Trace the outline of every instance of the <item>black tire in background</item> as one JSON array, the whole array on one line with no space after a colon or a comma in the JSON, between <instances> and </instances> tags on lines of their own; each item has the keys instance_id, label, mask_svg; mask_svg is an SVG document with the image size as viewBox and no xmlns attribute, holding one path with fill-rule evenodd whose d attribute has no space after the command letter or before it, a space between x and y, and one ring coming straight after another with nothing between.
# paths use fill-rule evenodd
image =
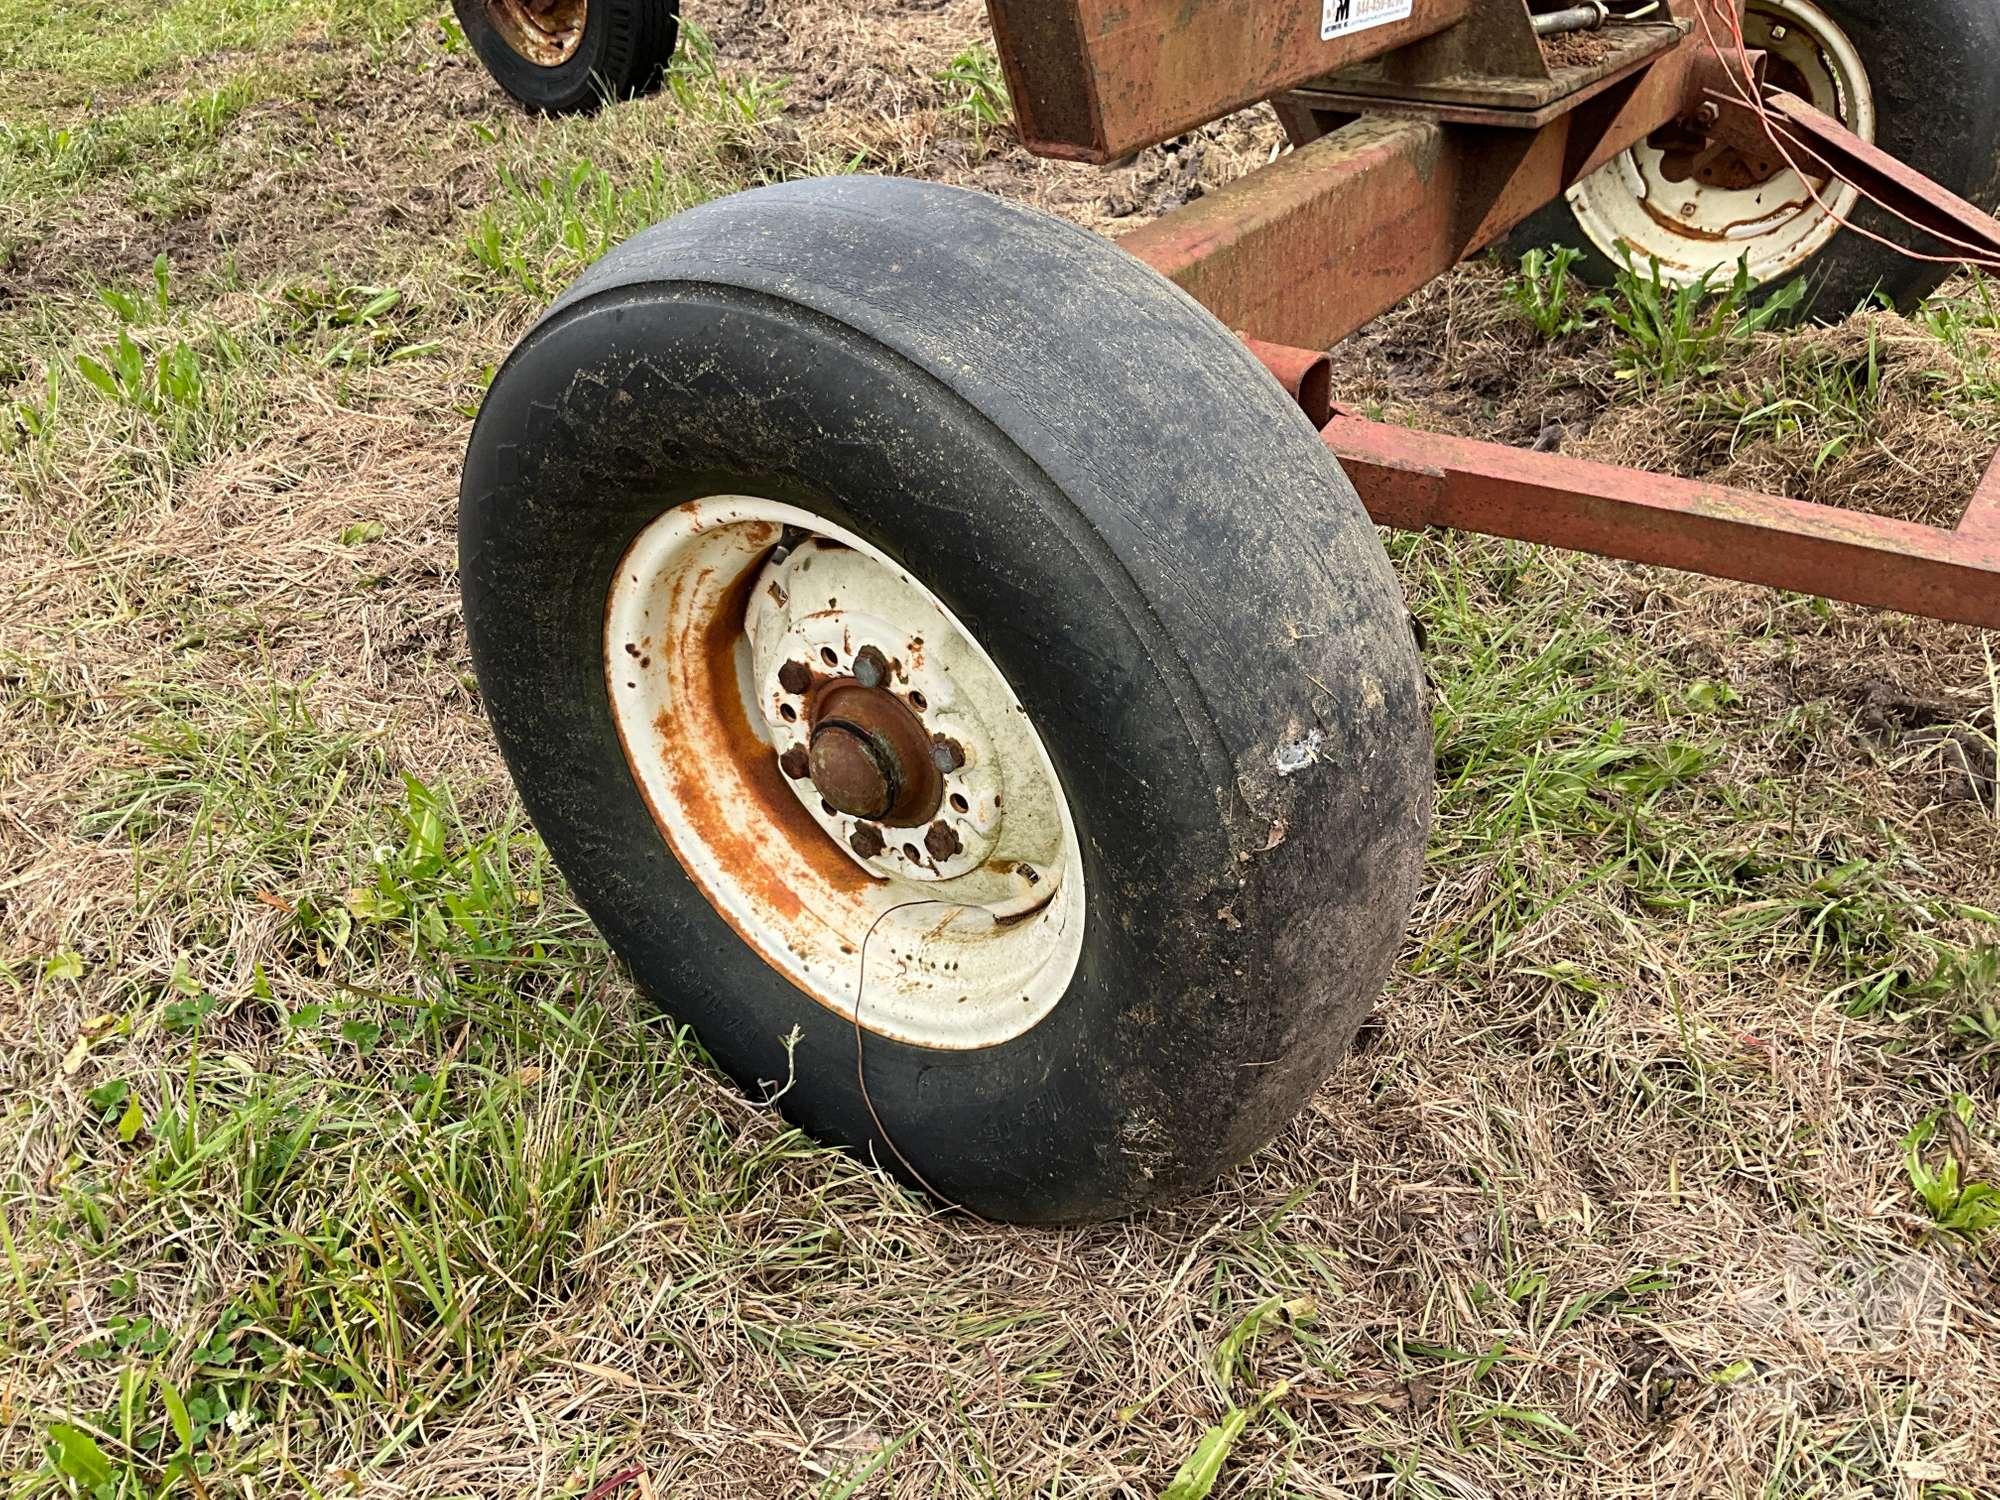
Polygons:
<instances>
[{"instance_id":1,"label":"black tire in background","mask_svg":"<svg viewBox=\"0 0 2000 1500\"><path fill-rule=\"evenodd\" d=\"M1170 283L1097 237L973 192L860 176L761 189L697 208L635 237L587 272L513 352L492 385L469 446L460 502L460 558L468 638L488 711L524 803L574 890L645 992L693 1027L719 1063L753 1092L792 1080L779 1105L795 1121L994 1219L1075 1223L1122 1214L1200 1188L1271 1138L1344 1052L1395 958L1420 874L1433 765L1425 691L1401 593L1373 527L1325 444L1236 338ZM1073 815L1088 898L1081 954L1061 1000L1029 1030L997 1045L945 1051L866 1034L867 1098L858 1089L854 1023L805 994L740 938L676 861L625 760L603 674L610 580L633 538L671 506L718 493L769 496L848 529L927 586L990 654L1040 735Z\"/></svg>"},{"instance_id":2,"label":"black tire in background","mask_svg":"<svg viewBox=\"0 0 2000 1500\"><path fill-rule=\"evenodd\" d=\"M607 100L637 97L658 90L677 41L679 0L453 0L454 12L475 54L506 93L531 111L555 114L588 111Z\"/></svg>"},{"instance_id":3,"label":"black tire in background","mask_svg":"<svg viewBox=\"0 0 2000 1500\"><path fill-rule=\"evenodd\" d=\"M1946 188L1990 212L2000 205L2000 7L2000 0L1811 0L1851 41L1865 65L1877 112L1875 144ZM1914 259L1844 228L1791 274L1765 283L1767 292L1803 276L1809 284L1798 314L1837 320L1877 295L1907 312L1945 280L1953 266ZM1516 229L1507 244L1514 255L1553 245L1570 245L1583 252L1575 273L1598 285L1611 285L1618 263L1588 236L1565 197L1557 199ZM1949 256L1949 248L1915 232L1884 211L1864 203L1851 222L1930 255ZM1779 0L1750 0L1750 9L1778 18ZM1714 278L1718 286L1729 279L1725 271Z\"/></svg>"}]
</instances>

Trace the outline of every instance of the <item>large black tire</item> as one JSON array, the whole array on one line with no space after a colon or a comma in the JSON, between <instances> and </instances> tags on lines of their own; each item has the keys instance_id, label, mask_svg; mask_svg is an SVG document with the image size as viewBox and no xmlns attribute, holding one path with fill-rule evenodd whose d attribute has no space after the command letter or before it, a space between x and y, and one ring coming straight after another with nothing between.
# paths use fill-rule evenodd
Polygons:
<instances>
[{"instance_id":1,"label":"large black tire","mask_svg":"<svg viewBox=\"0 0 2000 1500\"><path fill-rule=\"evenodd\" d=\"M1812 0L1849 38L1865 64L1877 111L1876 144L1945 187L1991 212L2000 203L2000 13L2000 0ZM1951 274L1951 265L1915 260L1851 230L1842 230L1791 275L1769 280L1766 291L1804 277L1808 290L1797 311L1833 320L1878 297L1907 312ZM1610 285L1617 266L1586 234L1566 199L1557 199L1521 226L1508 241L1512 252L1565 244L1584 252L1576 273L1599 285ZM1852 222L1930 255L1949 256L1949 248L1912 231L1879 209L1863 206ZM1774 0L1750 0L1750 9L1775 15Z\"/></svg>"},{"instance_id":2,"label":"large black tire","mask_svg":"<svg viewBox=\"0 0 2000 1500\"><path fill-rule=\"evenodd\" d=\"M475 54L506 93L531 111L556 114L593 110L607 100L637 97L658 90L677 42L679 0L511 0L453 0L454 13ZM583 17L580 33L566 41L553 41L535 22L548 3L574 7Z\"/></svg>"},{"instance_id":3,"label":"large black tire","mask_svg":"<svg viewBox=\"0 0 2000 1500\"><path fill-rule=\"evenodd\" d=\"M987 1217L1048 1222L1112 1217L1200 1187L1271 1138L1343 1053L1396 955L1418 879L1430 808L1431 741L1420 667L1397 583L1366 512L1310 425L1236 339L1186 295L1100 238L970 191L858 176L760 189L689 211L613 250L556 303L495 378L469 445L459 510L462 587L471 652L493 726L528 810L577 895L646 992L693 1026L710 1053L748 1089L794 1080L780 1107L807 1131L857 1149ZM1005 1044L955 1052L866 1036L867 1100L857 1085L855 1027L781 977L721 919L664 842L621 749L603 673L607 591L627 545L663 511L695 496L773 496L852 531L923 581L990 653L1043 739L1075 818L1090 909L1073 980L1045 1019Z\"/></svg>"}]
</instances>

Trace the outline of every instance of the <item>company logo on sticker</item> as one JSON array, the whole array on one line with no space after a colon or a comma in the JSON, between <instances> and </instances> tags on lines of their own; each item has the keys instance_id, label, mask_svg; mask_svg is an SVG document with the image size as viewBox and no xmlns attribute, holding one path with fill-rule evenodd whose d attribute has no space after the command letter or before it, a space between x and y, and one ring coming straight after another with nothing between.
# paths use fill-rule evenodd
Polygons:
<instances>
[{"instance_id":1,"label":"company logo on sticker","mask_svg":"<svg viewBox=\"0 0 2000 1500\"><path fill-rule=\"evenodd\" d=\"M1414 0L1323 0L1321 40L1330 40L1340 36L1408 18L1412 15Z\"/></svg>"}]
</instances>

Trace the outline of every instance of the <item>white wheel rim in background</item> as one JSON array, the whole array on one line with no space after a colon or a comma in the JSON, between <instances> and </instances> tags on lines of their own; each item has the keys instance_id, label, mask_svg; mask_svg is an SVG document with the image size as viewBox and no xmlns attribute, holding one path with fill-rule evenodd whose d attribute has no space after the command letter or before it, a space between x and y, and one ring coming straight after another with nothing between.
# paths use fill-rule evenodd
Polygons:
<instances>
[{"instance_id":1,"label":"white wheel rim in background","mask_svg":"<svg viewBox=\"0 0 2000 1500\"><path fill-rule=\"evenodd\" d=\"M635 778L676 858L719 913L764 960L814 1000L852 1020L859 989L864 1028L917 1045L960 1050L996 1045L1030 1030L1060 1001L1076 968L1084 927L1084 876L1071 812L1040 736L995 663L955 616L918 580L858 536L794 506L744 495L715 495L674 507L633 541L612 580L605 616L605 669L613 716ZM836 812L808 773L813 707L840 686L864 691L875 712L913 715L930 740L941 789L933 820L912 828Z\"/></svg>"},{"instance_id":2,"label":"white wheel rim in background","mask_svg":"<svg viewBox=\"0 0 2000 1500\"><path fill-rule=\"evenodd\" d=\"M1720 282L1747 255L1750 278L1758 284L1784 280L1828 243L1859 199L1856 190L1843 182L1813 183L1819 201L1798 174L1783 166L1765 182L1742 188L1667 180L1665 151L1643 142L1570 190L1567 199L1582 230L1596 247L1616 261L1622 246L1641 270L1656 258L1663 282L1685 286L1707 275ZM1804 97L1870 143L1878 128L1875 101L1861 57L1846 33L1812 0L1752 0L1745 18L1746 42L1769 53L1772 81Z\"/></svg>"}]
</instances>

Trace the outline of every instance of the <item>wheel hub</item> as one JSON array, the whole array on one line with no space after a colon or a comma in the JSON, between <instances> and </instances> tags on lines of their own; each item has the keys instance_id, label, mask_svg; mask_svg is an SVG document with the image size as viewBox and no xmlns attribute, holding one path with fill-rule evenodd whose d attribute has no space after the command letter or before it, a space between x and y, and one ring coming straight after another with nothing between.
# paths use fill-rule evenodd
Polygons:
<instances>
[{"instance_id":1,"label":"wheel hub","mask_svg":"<svg viewBox=\"0 0 2000 1500\"><path fill-rule=\"evenodd\" d=\"M826 683L813 693L807 763L813 787L837 812L858 819L877 820L894 827L917 826L932 820L943 798L942 779L921 721L887 690L851 677Z\"/></svg>"},{"instance_id":2,"label":"wheel hub","mask_svg":"<svg viewBox=\"0 0 2000 1500\"><path fill-rule=\"evenodd\" d=\"M996 708L971 676L953 669L934 606L919 606L856 550L812 536L779 551L765 567L750 597L744 625L760 683L754 702L792 791L839 848L877 877L939 881L962 879L989 866L1006 841L1006 758L1002 751L1004 708ZM1016 898L1039 896L1034 859L1000 862L1010 873L1019 867Z\"/></svg>"},{"instance_id":3,"label":"wheel hub","mask_svg":"<svg viewBox=\"0 0 2000 1500\"><path fill-rule=\"evenodd\" d=\"M1660 278L1676 286L1730 274L1744 262L1754 285L1777 283L1792 276L1832 240L1859 197L1850 185L1797 172L1776 147L1743 131L1736 140L1720 140L1716 111L1699 107L1568 190L1568 203L1584 235L1610 258L1626 256L1642 270L1656 261ZM1865 59L1818 0L1749 0L1744 17L1745 43L1765 55L1767 83L1804 98L1867 141L1875 138L1877 111Z\"/></svg>"},{"instance_id":4,"label":"wheel hub","mask_svg":"<svg viewBox=\"0 0 2000 1500\"><path fill-rule=\"evenodd\" d=\"M1789 169L1774 143L1755 137L1748 143L1717 138L1712 130L1720 114L1715 102L1705 101L1692 112L1649 136L1647 146L1660 153L1659 174L1667 184L1693 183L1730 192L1742 192L1765 184ZM1766 53L1765 82L1768 87L1808 98L1813 95L1813 84L1790 58ZM1823 187L1828 179L1820 174L1811 179L1816 187Z\"/></svg>"},{"instance_id":5,"label":"wheel hub","mask_svg":"<svg viewBox=\"0 0 2000 1500\"><path fill-rule=\"evenodd\" d=\"M968 628L910 572L858 536L797 507L757 497L720 494L667 510L633 540L611 581L605 611L604 666L615 723L637 784L680 866L745 943L810 996L871 1030L928 1047L994 1046L1033 1026L1064 996L1081 948L1086 896L1080 843L1052 762L1022 702Z\"/></svg>"},{"instance_id":6,"label":"wheel hub","mask_svg":"<svg viewBox=\"0 0 2000 1500\"><path fill-rule=\"evenodd\" d=\"M857 818L880 819L889 813L900 791L900 774L892 755L885 754L883 743L842 722L825 723L813 731L809 760L811 778L816 788L838 811Z\"/></svg>"}]
</instances>

